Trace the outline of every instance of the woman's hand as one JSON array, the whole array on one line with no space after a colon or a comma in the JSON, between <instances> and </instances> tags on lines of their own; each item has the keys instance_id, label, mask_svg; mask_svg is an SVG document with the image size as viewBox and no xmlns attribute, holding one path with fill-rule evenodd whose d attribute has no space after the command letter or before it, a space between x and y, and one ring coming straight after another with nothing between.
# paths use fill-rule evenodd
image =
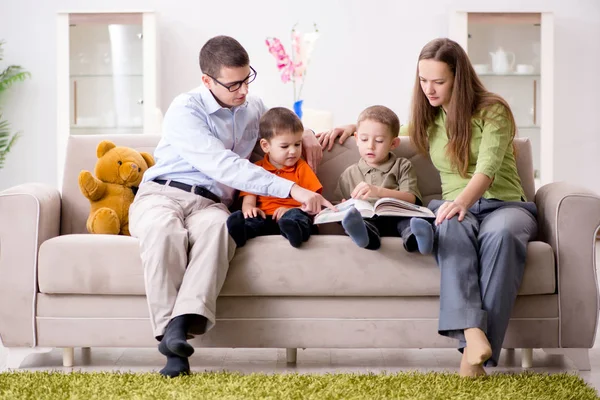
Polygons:
<instances>
[{"instance_id":1,"label":"woman's hand","mask_svg":"<svg viewBox=\"0 0 600 400\"><path fill-rule=\"evenodd\" d=\"M302 141L303 151L307 162L313 171L316 173L319 165L323 157L323 151L320 142L312 131L306 130L302 137Z\"/></svg>"},{"instance_id":2,"label":"woman's hand","mask_svg":"<svg viewBox=\"0 0 600 400\"><path fill-rule=\"evenodd\" d=\"M455 201L449 201L442 204L438 209L436 218L435 223L436 226L441 224L444 220L448 220L458 214L458 221L462 221L464 218L468 210L466 206L462 204Z\"/></svg>"},{"instance_id":3,"label":"woman's hand","mask_svg":"<svg viewBox=\"0 0 600 400\"><path fill-rule=\"evenodd\" d=\"M324 132L317 133L316 135L320 144L323 149L327 148L328 151L330 151L334 144L335 140L338 136L340 137L339 142L341 145L349 137L353 135L356 130L356 125L352 124L346 126L338 127L328 131Z\"/></svg>"}]
</instances>

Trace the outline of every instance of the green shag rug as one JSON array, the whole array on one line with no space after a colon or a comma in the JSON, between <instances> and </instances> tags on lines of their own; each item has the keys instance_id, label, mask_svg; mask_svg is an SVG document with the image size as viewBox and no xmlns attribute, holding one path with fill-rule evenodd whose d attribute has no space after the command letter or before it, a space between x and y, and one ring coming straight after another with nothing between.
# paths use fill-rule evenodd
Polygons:
<instances>
[{"instance_id":1,"label":"green shag rug","mask_svg":"<svg viewBox=\"0 0 600 400\"><path fill-rule=\"evenodd\" d=\"M164 378L156 373L86 373L76 372L67 374L60 372L9 372L0 374L0 399L71 399L100 399L104 400L123 399L278 399L477 399L575 399L579 400L599 399L596 390L589 386L578 376L564 373L551 375L530 373L512 374L494 374L483 378L471 379L448 373L423 373L415 372L384 374L351 374L347 373L331 374L254 374L244 375L239 373L219 372L198 373L173 379Z\"/></svg>"}]
</instances>

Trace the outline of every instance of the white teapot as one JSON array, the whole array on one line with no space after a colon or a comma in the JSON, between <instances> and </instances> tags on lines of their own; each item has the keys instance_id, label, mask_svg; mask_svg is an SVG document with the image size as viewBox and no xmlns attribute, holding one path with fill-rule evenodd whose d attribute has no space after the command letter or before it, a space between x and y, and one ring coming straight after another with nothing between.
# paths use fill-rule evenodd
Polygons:
<instances>
[{"instance_id":1,"label":"white teapot","mask_svg":"<svg viewBox=\"0 0 600 400\"><path fill-rule=\"evenodd\" d=\"M507 73L513 70L515 62L515 54L512 52L505 52L500 46L497 51L489 53L492 59L492 71L497 74L502 74ZM509 56L511 57L511 61L509 63Z\"/></svg>"}]
</instances>

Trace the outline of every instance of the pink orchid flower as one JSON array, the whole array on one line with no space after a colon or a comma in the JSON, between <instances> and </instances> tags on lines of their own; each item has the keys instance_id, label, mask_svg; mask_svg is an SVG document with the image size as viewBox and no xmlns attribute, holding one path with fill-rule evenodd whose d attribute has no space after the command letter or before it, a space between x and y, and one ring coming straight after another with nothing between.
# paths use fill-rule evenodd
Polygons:
<instances>
[{"instance_id":1,"label":"pink orchid flower","mask_svg":"<svg viewBox=\"0 0 600 400\"><path fill-rule=\"evenodd\" d=\"M300 84L300 90L297 97L301 95L303 83L314 47L314 44L319 35L318 30L315 23L315 29L313 33L303 34L294 28L292 30L291 57L286 51L281 41L277 38L267 38L265 42L269 51L276 59L277 67L280 72L283 83L292 82L294 86L294 97L296 100L296 85Z\"/></svg>"}]
</instances>

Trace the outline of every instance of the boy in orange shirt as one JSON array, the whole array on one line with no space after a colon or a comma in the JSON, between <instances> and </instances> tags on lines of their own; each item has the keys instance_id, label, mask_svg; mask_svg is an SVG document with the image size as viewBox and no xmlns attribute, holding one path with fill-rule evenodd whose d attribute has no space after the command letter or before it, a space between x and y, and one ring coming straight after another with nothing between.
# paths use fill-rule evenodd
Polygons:
<instances>
[{"instance_id":1,"label":"boy in orange shirt","mask_svg":"<svg viewBox=\"0 0 600 400\"><path fill-rule=\"evenodd\" d=\"M247 239L267 235L280 234L287 238L293 247L300 247L302 243L309 239L312 225L312 217L300 209L301 204L292 198L283 199L274 197L257 195L245 192L241 192L239 197L243 197L242 210L232 213L227 221L229 233L239 248L246 244ZM280 107L269 109L262 117L259 125L260 145L265 154L264 158L255 164L278 176L292 181L304 188L314 192L321 193L322 185L306 161L301 159L303 126L299 118L290 110Z\"/></svg>"}]
</instances>

